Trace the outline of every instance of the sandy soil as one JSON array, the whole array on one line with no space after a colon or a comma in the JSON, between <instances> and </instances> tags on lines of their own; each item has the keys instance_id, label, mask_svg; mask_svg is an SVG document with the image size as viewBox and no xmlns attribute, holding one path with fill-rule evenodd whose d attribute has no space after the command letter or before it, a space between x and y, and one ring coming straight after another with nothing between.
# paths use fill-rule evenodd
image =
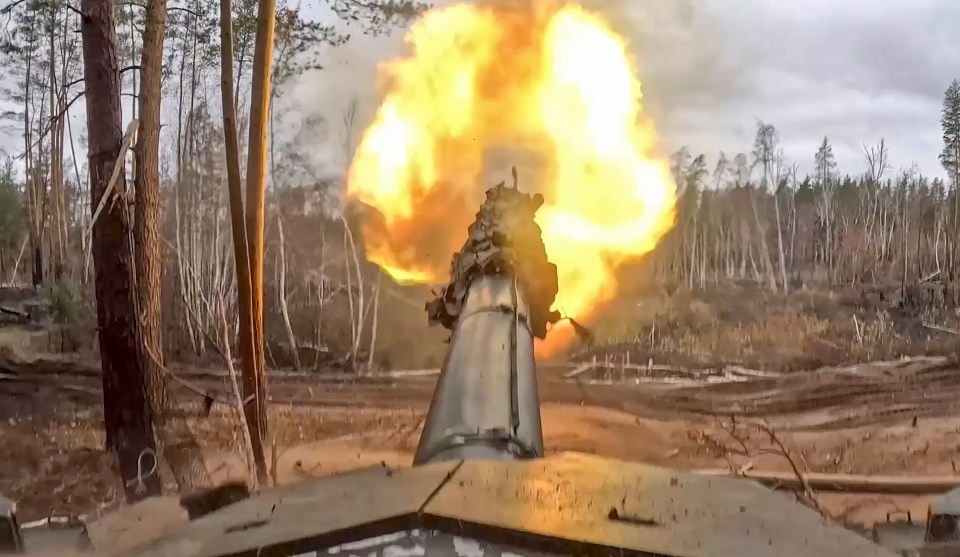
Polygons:
<instances>
[{"instance_id":1,"label":"sandy soil","mask_svg":"<svg viewBox=\"0 0 960 557\"><path fill-rule=\"evenodd\" d=\"M51 514L77 515L115 508L118 492L111 459L98 450L103 436L82 418L75 425L29 422L0 425L0 434L20 458L0 466L1 489L18 500L23 520L33 520ZM725 430L714 420L653 420L610 409L548 402L542 410L546 452L575 451L681 469L748 467L753 470L790 470L786 460L776 455L725 456L703 437L723 439ZM287 410L273 421L277 429L294 424L307 424L301 436L314 441L292 441L278 447L278 478L281 483L290 483L309 478L374 465L409 466L418 438L421 413L386 409L336 410L308 407ZM810 470L899 475L950 475L960 448L960 418L933 418L911 423L869 426L823 432L783 432L779 434L790 449L803 457ZM915 517L925 516L925 498L830 496L824 496L823 502L829 512L866 525L885 518L886 513L911 508ZM208 448L207 465L216 481L243 477L245 469L238 452L222 439L200 432Z\"/></svg>"},{"instance_id":2,"label":"sandy soil","mask_svg":"<svg viewBox=\"0 0 960 557\"><path fill-rule=\"evenodd\" d=\"M544 365L539 378L546 452L575 451L681 469L727 468L789 471L789 463L780 456L760 453L770 442L746 425L745 420L767 421L791 452L810 471L897 475L955 475L960 452L960 374L956 365L944 359L930 358L845 368L769 374L736 368L690 375L631 368L590 370L573 379L564 379L570 368ZM93 516L117 507L120 492L112 459L101 452L103 437L96 370L77 362L33 361L0 372L0 435L9 457L0 460L0 492L18 502L22 520L29 521L50 515ZM382 377L353 380L332 376L276 374L271 379L270 425L277 445L277 474L281 484L376 464L409 465L436 376ZM216 404L210 416L189 418L205 450L208 468L216 481L242 476L244 468L237 451L237 435L229 409ZM821 494L821 504L833 515L860 524L871 524L894 512L910 509L915 517L924 518L928 499L916 497L875 497ZM222 374L212 369L183 369L180 376L205 390L226 393ZM186 413L194 414L201 401L186 388L174 393ZM733 454L743 439L751 454ZM734 428L729 415L740 417Z\"/></svg>"},{"instance_id":3,"label":"sandy soil","mask_svg":"<svg viewBox=\"0 0 960 557\"><path fill-rule=\"evenodd\" d=\"M565 404L548 403L543 406L542 417L547 454L574 451L680 469L710 469L747 466L752 470L775 470L789 472L789 462L775 455L721 457L701 439L703 432L718 434L723 429L708 420L652 420L609 409ZM803 455L810 470L855 473L901 475L949 475L953 473L953 461L960 453L960 417L925 420L914 427L909 424L862 427L824 432L784 432L779 435L791 450ZM418 437L418 430L386 433L349 434L333 439L298 445L284 450L278 457L279 481L285 483L374 465L405 466L410 464ZM911 510L914 517L924 517L929 499L924 497L893 497L822 494L822 503L829 512L857 524L868 525L886 518L887 513ZM244 466L236 452L210 454L209 463L218 481L243 478Z\"/></svg>"}]
</instances>

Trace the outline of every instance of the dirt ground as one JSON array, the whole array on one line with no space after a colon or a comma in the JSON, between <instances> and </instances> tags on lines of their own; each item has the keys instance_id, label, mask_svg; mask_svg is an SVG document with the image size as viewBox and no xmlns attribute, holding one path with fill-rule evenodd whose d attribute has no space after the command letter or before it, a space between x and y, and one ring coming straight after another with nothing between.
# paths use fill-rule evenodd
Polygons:
<instances>
[{"instance_id":1,"label":"dirt ground","mask_svg":"<svg viewBox=\"0 0 960 557\"><path fill-rule=\"evenodd\" d=\"M746 319L749 307L738 313L706 305L701 300L677 295L668 307L647 308L642 321L626 305L605 324L594 331L607 338L606 350L581 351L568 363L541 365L538 378L546 452L576 451L679 469L791 470L786 458L770 453L770 440L749 424L766 423L805 469L818 472L915 476L956 474L960 451L960 366L948 357L920 356L902 360L898 356L950 352L941 333L899 328L874 308L853 304L866 320L818 317L832 301L791 302L760 317ZM99 378L96 361L84 351L55 354L65 337L54 330L0 324L0 435L7 456L0 458L0 493L15 500L24 522L51 516L96 517L120 506L120 493L114 461L104 452ZM278 480L286 483L376 464L403 466L410 464L437 375L428 372L358 378L335 374L273 372L270 379L269 423L276 450ZM217 403L208 417L200 417L201 399L182 387L173 394L204 449L208 469L216 482L243 475L233 410ZM925 517L928 497L888 497L819 493L821 506L832 515L851 524L867 525L908 509L916 517ZM179 377L197 387L227 397L229 392L221 369L174 366ZM885 358L889 361L853 366L852 361ZM633 328L616 326L617 319L629 320Z\"/></svg>"},{"instance_id":2,"label":"dirt ground","mask_svg":"<svg viewBox=\"0 0 960 557\"><path fill-rule=\"evenodd\" d=\"M567 404L550 403L544 405L541 413L547 454L575 451L628 461L642 462L675 469L716 469L729 467L790 472L789 463L785 459L772 455L746 457L732 456L729 462L706 446L699 438L703 432L715 432L719 429L707 420L652 420L609 409ZM824 432L784 432L781 437L791 449L804 454L810 470L909 476L953 474L952 460L960 455L960 421L959 417L933 419L913 427L909 424L861 427ZM282 452L278 459L279 479L283 483L374 465L405 466L410 464L417 440L417 430L406 430L402 425L391 432L351 433L325 440L293 446ZM929 499L925 497L860 496L837 494L820 494L821 502L828 512L852 524L867 526L885 519L888 513L911 511L913 516L924 518ZM217 480L242 479L244 468L238 454L218 453L209 460ZM402 424L405 417L399 416L394 423Z\"/></svg>"},{"instance_id":3,"label":"dirt ground","mask_svg":"<svg viewBox=\"0 0 960 557\"><path fill-rule=\"evenodd\" d=\"M943 360L878 365L874 371L857 371L873 380L847 386L836 369L807 373L802 387L793 374L725 383L618 380L564 380L559 370L543 369L540 379L543 428L547 453L574 451L680 469L737 469L790 471L787 459L762 452L770 444L743 422L732 428L728 416L728 400L736 400L743 420L766 420L793 454L811 471L914 476L955 474L960 452L960 413L956 412L960 383L958 369ZM23 376L0 382L1 407L19 406L21 410L0 422L0 434L11 457L0 461L0 492L17 501L24 522L52 515L98 515L117 507L120 491L112 459L101 452L103 437L95 378L72 374L54 379ZM419 377L349 381L277 377L273 380L270 425L277 447L277 475L281 484L376 464L409 466L435 378ZM208 468L216 482L243 475L245 469L236 446L238 437L230 410L216 405L209 418L191 418L193 428L204 448ZM893 512L911 510L914 516L925 517L926 498L823 495L821 502L830 513L852 523L869 525ZM198 404L187 391L177 393L186 409ZM738 438L745 438L751 454L734 454ZM887 414L870 411L900 405L906 412ZM836 396L849 388L859 388L859 396ZM221 379L205 380L212 390ZM828 389L828 377L838 384Z\"/></svg>"}]
</instances>

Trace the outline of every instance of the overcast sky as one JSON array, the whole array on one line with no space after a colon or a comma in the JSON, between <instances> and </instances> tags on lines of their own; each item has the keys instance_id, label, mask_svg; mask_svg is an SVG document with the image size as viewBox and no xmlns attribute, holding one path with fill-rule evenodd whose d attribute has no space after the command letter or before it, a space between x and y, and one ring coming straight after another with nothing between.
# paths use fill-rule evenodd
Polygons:
<instances>
[{"instance_id":1,"label":"overcast sky","mask_svg":"<svg viewBox=\"0 0 960 557\"><path fill-rule=\"evenodd\" d=\"M926 175L944 176L937 158L941 149L940 114L943 92L953 78L960 78L960 0L582 0L582 4L607 16L616 30L626 36L643 84L645 110L653 117L668 151L687 145L693 153L707 153L712 161L721 149L729 154L750 151L757 118L777 126L788 162L800 164L801 173L811 170L814 153L825 134L830 137L842 173L858 174L864 169L862 144L886 138L895 171L916 162ZM372 38L348 27L353 39L345 46L323 52L325 70L306 74L278 105L280 134L307 146L319 172L340 173L345 166L341 115L354 97L359 105L358 126L369 121L378 103L377 66L380 60L403 53L402 31L388 37ZM0 147L13 155L22 152L22 131L15 126L0 128ZM329 20L334 17L322 0L303 0L303 6L314 16ZM81 138L85 121L82 99L71 112L74 138ZM165 99L164 117L175 117L173 100ZM78 143L77 157L85 160L86 150Z\"/></svg>"},{"instance_id":2,"label":"overcast sky","mask_svg":"<svg viewBox=\"0 0 960 557\"><path fill-rule=\"evenodd\" d=\"M653 117L669 150L688 145L693 153L749 152L758 118L778 127L787 160L808 172L820 140L829 135L842 172L854 174L863 172L863 143L886 138L894 170L917 163L924 174L943 176L937 157L941 149L939 119L943 93L952 78L960 78L960 0L583 0L583 4L609 16L615 28L627 37L643 83L646 109ZM355 37L347 46L326 53L326 70L305 77L286 110L293 126L311 116L326 116L329 126L315 134L319 158L334 166L342 165L342 150L332 147L343 139L337 130L342 109L356 96L364 122L376 106L376 67L379 60L403 52L400 35L384 38Z\"/></svg>"}]
</instances>

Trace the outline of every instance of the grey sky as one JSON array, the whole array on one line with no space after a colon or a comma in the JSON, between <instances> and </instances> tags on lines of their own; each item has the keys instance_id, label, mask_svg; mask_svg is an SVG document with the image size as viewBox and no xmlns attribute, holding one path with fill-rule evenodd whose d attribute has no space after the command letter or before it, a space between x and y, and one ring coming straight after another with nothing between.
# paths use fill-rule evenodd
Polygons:
<instances>
[{"instance_id":1,"label":"grey sky","mask_svg":"<svg viewBox=\"0 0 960 557\"><path fill-rule=\"evenodd\" d=\"M960 77L960 0L582 0L582 4L607 16L614 28L627 37L643 83L645 110L654 118L665 148L672 151L686 144L693 153L707 153L712 161L721 149L729 154L750 151L757 117L778 127L786 157L804 172L812 168L813 154L825 134L830 137L842 173L856 174L864 170L862 144L886 138L894 171L916 162L926 175L944 176L937 159L941 147L939 119L943 92L951 80ZM280 100L278 129L287 141L294 139L309 152L318 173L339 173L345 166L342 115L353 98L359 103L355 129L367 124L378 104L377 63L403 52L402 31L381 39L363 36L359 29L347 29L354 36L346 46L323 52L325 70L304 75L298 84ZM10 125L0 130L0 147L13 155L22 152L22 131ZM81 99L71 112L74 137L79 140L86 122ZM334 17L320 0L307 0L303 4L314 16L329 20ZM175 117L175 106L165 101L164 118ZM78 158L85 160L85 148L78 142Z\"/></svg>"},{"instance_id":2,"label":"grey sky","mask_svg":"<svg viewBox=\"0 0 960 557\"><path fill-rule=\"evenodd\" d=\"M960 77L960 37L955 28L960 19L960 2L953 0L585 0L581 3L608 16L614 27L628 38L643 83L646 109L654 118L666 148L672 150L687 144L694 153L707 153L712 159L720 149L729 153L750 150L757 117L778 127L787 161L798 163L802 172L811 169L814 152L825 134L830 137L842 173L856 174L863 170L862 144L886 138L895 170L915 162L925 174L943 176L937 157L941 149L939 120L943 92L951 80ZM360 102L360 120L367 122L376 106L376 65L380 59L403 52L400 34L387 38L356 37L348 46L326 53L327 70L305 77L295 95L287 98L295 122L309 115L326 115L330 123L322 137L316 136L318 163L342 166L341 133L334 133L341 121L340 114L353 96Z\"/></svg>"}]
</instances>

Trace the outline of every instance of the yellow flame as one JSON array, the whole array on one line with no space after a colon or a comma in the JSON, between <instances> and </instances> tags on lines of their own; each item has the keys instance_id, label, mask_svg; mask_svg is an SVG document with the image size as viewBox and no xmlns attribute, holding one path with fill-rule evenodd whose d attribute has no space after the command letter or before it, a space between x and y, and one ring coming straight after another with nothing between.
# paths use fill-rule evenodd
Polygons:
<instances>
[{"instance_id":1,"label":"yellow flame","mask_svg":"<svg viewBox=\"0 0 960 557\"><path fill-rule=\"evenodd\" d=\"M517 163L524 177L520 189L541 191L547 201L537 214L549 258L558 266L559 292L554 308L580 319L616 293L616 270L622 264L650 252L674 223L676 190L666 160L658 154L655 131L642 114L641 90L624 41L600 18L575 5L537 2L524 6L460 4L428 11L408 32L409 55L384 63L385 95L374 121L364 134L351 165L347 185L349 197L369 207L362 220L367 255L401 283L441 283L447 280L450 255L460 248L489 181L494 154L508 152L507 166ZM560 348L571 335L551 333L542 348ZM532 156L536 162L532 173L521 164Z\"/></svg>"}]
</instances>

